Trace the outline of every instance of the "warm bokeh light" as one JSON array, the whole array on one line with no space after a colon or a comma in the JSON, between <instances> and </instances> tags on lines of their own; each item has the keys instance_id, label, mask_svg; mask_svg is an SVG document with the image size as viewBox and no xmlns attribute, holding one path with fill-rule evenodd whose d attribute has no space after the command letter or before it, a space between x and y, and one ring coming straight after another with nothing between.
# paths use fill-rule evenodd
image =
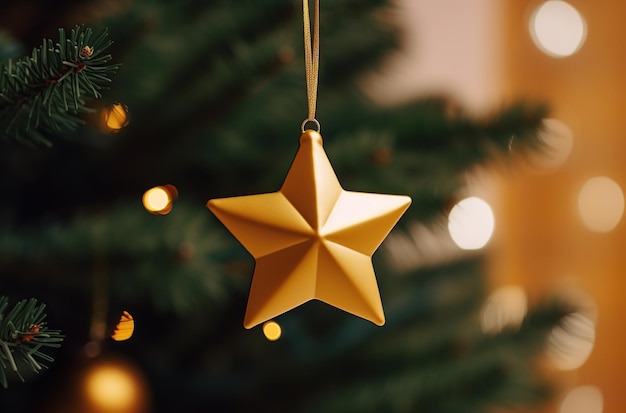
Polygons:
<instances>
[{"instance_id":1,"label":"warm bokeh light","mask_svg":"<svg viewBox=\"0 0 626 413\"><path fill-rule=\"evenodd\" d=\"M616 182L609 178L600 176L589 179L580 190L578 198L578 208L583 224L589 229L596 232L608 232L612 230L617 226L621 219L624 211L624 196L621 188Z\"/></svg>"},{"instance_id":2,"label":"warm bokeh light","mask_svg":"<svg viewBox=\"0 0 626 413\"><path fill-rule=\"evenodd\" d=\"M521 287L515 286L509 286L497 289L490 295L485 303L481 312L481 324L483 332L488 334L493 333L497 333L508 327L518 327L522 322L527 312L527 296L525 292Z\"/></svg>"},{"instance_id":3,"label":"warm bokeh light","mask_svg":"<svg viewBox=\"0 0 626 413\"><path fill-rule=\"evenodd\" d=\"M465 250L474 250L479 249L485 246L493 234L495 223L494 216L491 207L483 199L476 197L469 197L461 201L452 208L448 217L448 230L454 242L461 248Z\"/></svg>"},{"instance_id":4,"label":"warm bokeh light","mask_svg":"<svg viewBox=\"0 0 626 413\"><path fill-rule=\"evenodd\" d=\"M542 150L531 153L532 162L534 166L540 170L549 172L561 166L569 157L573 147L574 141L572 130L564 123L556 119L544 119L542 128L538 134L543 144Z\"/></svg>"},{"instance_id":5,"label":"warm bokeh light","mask_svg":"<svg viewBox=\"0 0 626 413\"><path fill-rule=\"evenodd\" d=\"M171 185L167 185L163 186L159 186L151 188L144 193L142 199L143 204L146 210L153 213L162 214L166 214L170 212L172 208L172 202L178 195L176 188Z\"/></svg>"},{"instance_id":6,"label":"warm bokeh light","mask_svg":"<svg viewBox=\"0 0 626 413\"><path fill-rule=\"evenodd\" d=\"M171 199L169 194L164 187L159 186L150 189L144 193L143 198L143 203L145 208L149 211L155 212L164 210L170 203Z\"/></svg>"},{"instance_id":7,"label":"warm bokeh light","mask_svg":"<svg viewBox=\"0 0 626 413\"><path fill-rule=\"evenodd\" d=\"M275 341L279 339L280 338L282 334L282 330L279 324L274 321L269 321L263 324L263 332L266 338L271 341Z\"/></svg>"},{"instance_id":8,"label":"warm bokeh light","mask_svg":"<svg viewBox=\"0 0 626 413\"><path fill-rule=\"evenodd\" d=\"M560 326L555 327L549 337L548 350L548 355L553 365L560 370L575 370L584 364L589 357L593 349L595 341L595 323L582 313L574 313L565 317Z\"/></svg>"},{"instance_id":9,"label":"warm bokeh light","mask_svg":"<svg viewBox=\"0 0 626 413\"><path fill-rule=\"evenodd\" d=\"M548 55L555 57L567 57L577 52L584 42L586 35L586 25L585 21L579 12L567 2L559 0L551 0L547 1L537 8L530 19L529 28L533 40L538 48Z\"/></svg>"},{"instance_id":10,"label":"warm bokeh light","mask_svg":"<svg viewBox=\"0 0 626 413\"><path fill-rule=\"evenodd\" d=\"M580 386L573 389L566 395L561 404L560 413L603 413L604 402L602 393L598 387L589 385L584 386Z\"/></svg>"},{"instance_id":11,"label":"warm bokeh light","mask_svg":"<svg viewBox=\"0 0 626 413\"><path fill-rule=\"evenodd\" d=\"M124 341L129 339L132 335L134 331L134 320L132 316L126 311L124 311L111 336L115 341Z\"/></svg>"},{"instance_id":12,"label":"warm bokeh light","mask_svg":"<svg viewBox=\"0 0 626 413\"><path fill-rule=\"evenodd\" d=\"M140 411L140 406L143 402L144 395L141 382L133 371L122 364L112 363L99 363L94 365L88 372L83 382L86 398L95 411L116 413Z\"/></svg>"},{"instance_id":13,"label":"warm bokeh light","mask_svg":"<svg viewBox=\"0 0 626 413\"><path fill-rule=\"evenodd\" d=\"M112 132L116 132L128 125L128 111L126 106L121 104L117 103L108 108L104 108L102 111L102 116L103 124L105 129Z\"/></svg>"}]
</instances>

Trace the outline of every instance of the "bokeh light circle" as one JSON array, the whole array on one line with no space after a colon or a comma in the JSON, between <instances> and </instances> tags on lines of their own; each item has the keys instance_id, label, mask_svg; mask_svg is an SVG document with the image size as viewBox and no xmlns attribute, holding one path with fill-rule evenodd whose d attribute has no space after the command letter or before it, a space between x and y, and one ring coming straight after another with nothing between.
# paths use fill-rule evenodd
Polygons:
<instances>
[{"instance_id":1,"label":"bokeh light circle","mask_svg":"<svg viewBox=\"0 0 626 413\"><path fill-rule=\"evenodd\" d=\"M153 187L145 192L142 197L142 202L146 210L152 213L157 214L165 215L171 212L173 200L178 197L178 191L175 186L169 184L167 185Z\"/></svg>"},{"instance_id":2,"label":"bokeh light circle","mask_svg":"<svg viewBox=\"0 0 626 413\"><path fill-rule=\"evenodd\" d=\"M137 411L137 406L141 405L144 397L143 393L142 384L133 370L121 364L110 362L112 363L99 363L93 366L88 372L83 383L86 397L90 404L99 411L106 412L124 412Z\"/></svg>"},{"instance_id":3,"label":"bokeh light circle","mask_svg":"<svg viewBox=\"0 0 626 413\"><path fill-rule=\"evenodd\" d=\"M565 317L559 325L553 329L549 336L547 353L550 360L556 368L567 371L577 369L585 363L591 354L595 343L595 323L586 316L580 313L574 313Z\"/></svg>"},{"instance_id":4,"label":"bokeh light circle","mask_svg":"<svg viewBox=\"0 0 626 413\"><path fill-rule=\"evenodd\" d=\"M602 393L598 387L590 385L575 387L566 395L561 404L560 413L603 413L604 402Z\"/></svg>"},{"instance_id":5,"label":"bokeh light circle","mask_svg":"<svg viewBox=\"0 0 626 413\"><path fill-rule=\"evenodd\" d=\"M620 221L624 212L624 196L622 188L614 181L608 177L601 176L592 178L585 182L579 193L578 200L578 208L581 219L585 227L595 232L608 232L614 229Z\"/></svg>"},{"instance_id":6,"label":"bokeh light circle","mask_svg":"<svg viewBox=\"0 0 626 413\"><path fill-rule=\"evenodd\" d=\"M102 110L102 114L103 128L108 131L112 132L116 132L128 125L128 108L122 104L116 103L109 107Z\"/></svg>"},{"instance_id":7,"label":"bokeh light circle","mask_svg":"<svg viewBox=\"0 0 626 413\"><path fill-rule=\"evenodd\" d=\"M493 233L495 226L495 221L492 209L487 202L477 197L469 197L462 200L453 207L448 216L448 228L450 235L455 243L462 249L467 250L475 250L483 248L489 241Z\"/></svg>"},{"instance_id":8,"label":"bokeh light circle","mask_svg":"<svg viewBox=\"0 0 626 413\"><path fill-rule=\"evenodd\" d=\"M274 321L269 321L263 324L263 332L266 338L270 341L274 341L278 340L281 336L282 334L282 330L279 324Z\"/></svg>"},{"instance_id":9,"label":"bokeh light circle","mask_svg":"<svg viewBox=\"0 0 626 413\"><path fill-rule=\"evenodd\" d=\"M569 56L577 52L581 47L585 41L587 30L586 23L583 17L575 8L565 1L559 0L551 0L545 2L534 11L529 23L529 31L534 42L539 49L550 56L560 58Z\"/></svg>"},{"instance_id":10,"label":"bokeh light circle","mask_svg":"<svg viewBox=\"0 0 626 413\"><path fill-rule=\"evenodd\" d=\"M507 286L498 289L491 293L484 305L481 312L481 326L484 333L497 333L508 327L516 327L520 325L525 317L527 312L527 296L525 292L521 287L515 286Z\"/></svg>"}]
</instances>

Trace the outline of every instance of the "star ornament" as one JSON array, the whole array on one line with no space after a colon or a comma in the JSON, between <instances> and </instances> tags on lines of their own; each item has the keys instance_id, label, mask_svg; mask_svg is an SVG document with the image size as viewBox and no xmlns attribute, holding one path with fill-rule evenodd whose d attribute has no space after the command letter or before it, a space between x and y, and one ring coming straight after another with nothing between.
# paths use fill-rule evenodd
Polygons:
<instances>
[{"instance_id":1,"label":"star ornament","mask_svg":"<svg viewBox=\"0 0 626 413\"><path fill-rule=\"evenodd\" d=\"M307 130L301 134L300 146L281 189L277 192L209 200L207 206L256 260L244 322L244 328L250 328L314 299L321 301L379 325L384 325L384 313L371 258L373 254L412 202L409 196L403 196L345 191L341 186L323 148L321 135L317 131Z\"/></svg>"}]
</instances>

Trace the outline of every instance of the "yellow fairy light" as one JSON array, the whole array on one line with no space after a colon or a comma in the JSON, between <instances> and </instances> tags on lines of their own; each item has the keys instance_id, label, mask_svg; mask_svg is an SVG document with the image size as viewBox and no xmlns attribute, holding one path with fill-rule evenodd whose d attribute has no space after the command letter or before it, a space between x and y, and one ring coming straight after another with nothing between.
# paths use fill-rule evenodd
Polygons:
<instances>
[{"instance_id":1,"label":"yellow fairy light","mask_svg":"<svg viewBox=\"0 0 626 413\"><path fill-rule=\"evenodd\" d=\"M561 58L569 56L577 52L585 41L586 35L586 23L583 17L573 6L566 2L561 0L550 0L543 3L533 14L529 23L529 29L533 40L539 49L552 57Z\"/></svg>"},{"instance_id":2,"label":"yellow fairy light","mask_svg":"<svg viewBox=\"0 0 626 413\"><path fill-rule=\"evenodd\" d=\"M602 176L598 176L590 179L584 184L580 190L578 197L578 208L581 219L585 227L595 232L605 233L614 229L620 222L624 212L625 204L624 195L620 185L610 178Z\"/></svg>"},{"instance_id":3,"label":"yellow fairy light","mask_svg":"<svg viewBox=\"0 0 626 413\"><path fill-rule=\"evenodd\" d=\"M102 111L102 115L103 125L105 129L111 132L116 132L120 130L124 127L128 125L129 121L128 122L127 106L117 103L108 108L104 108Z\"/></svg>"},{"instance_id":4,"label":"yellow fairy light","mask_svg":"<svg viewBox=\"0 0 626 413\"><path fill-rule=\"evenodd\" d=\"M86 400L90 406L90 411L95 411L105 413L112 412L134 413L144 411L142 406L145 401L145 394L144 384L137 372L132 367L121 363L109 361L97 363L91 367L84 379L83 383Z\"/></svg>"},{"instance_id":5,"label":"yellow fairy light","mask_svg":"<svg viewBox=\"0 0 626 413\"><path fill-rule=\"evenodd\" d=\"M495 223L493 212L489 204L480 198L476 197L470 197L464 199L454 206L450 212L448 218L448 230L453 240L461 249L468 250L475 250L483 248L488 242L493 234Z\"/></svg>"},{"instance_id":6,"label":"yellow fairy light","mask_svg":"<svg viewBox=\"0 0 626 413\"><path fill-rule=\"evenodd\" d=\"M126 311L124 311L111 336L115 341L121 341L128 340L132 335L134 331L134 320L132 316Z\"/></svg>"},{"instance_id":7,"label":"yellow fairy light","mask_svg":"<svg viewBox=\"0 0 626 413\"><path fill-rule=\"evenodd\" d=\"M142 199L144 206L148 211L153 212L159 212L167 208L171 201L170 195L165 189L164 187L158 186L153 188L152 188L145 192Z\"/></svg>"},{"instance_id":8,"label":"yellow fairy light","mask_svg":"<svg viewBox=\"0 0 626 413\"><path fill-rule=\"evenodd\" d=\"M143 195L142 200L144 208L150 212L164 215L170 212L172 208L172 201L177 197L178 193L176 189L173 185L166 185L164 186L157 186L147 190Z\"/></svg>"},{"instance_id":9,"label":"yellow fairy light","mask_svg":"<svg viewBox=\"0 0 626 413\"><path fill-rule=\"evenodd\" d=\"M282 334L282 330L279 324L274 321L269 321L263 324L263 332L266 338L270 341L274 341L278 340L281 336Z\"/></svg>"}]
</instances>

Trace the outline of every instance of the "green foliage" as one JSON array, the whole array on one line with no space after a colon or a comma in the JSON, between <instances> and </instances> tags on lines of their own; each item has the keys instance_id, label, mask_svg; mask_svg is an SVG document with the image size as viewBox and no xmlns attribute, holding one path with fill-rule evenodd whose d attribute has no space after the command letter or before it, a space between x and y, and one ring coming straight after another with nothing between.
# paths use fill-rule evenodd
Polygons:
<instances>
[{"instance_id":1,"label":"green foliage","mask_svg":"<svg viewBox=\"0 0 626 413\"><path fill-rule=\"evenodd\" d=\"M81 123L80 115L92 111L87 105L89 100L101 97L103 88L111 81L110 77L116 72L118 65L108 64L112 56L104 53L111 44L106 30L95 36L92 29L77 25L67 39L65 29L59 29L59 40L56 44L50 39L44 39L41 46L33 49L31 55L9 60L0 65L0 138L7 139L11 138L22 142L50 145L49 135L64 133L76 129Z\"/></svg>"},{"instance_id":2,"label":"green foliage","mask_svg":"<svg viewBox=\"0 0 626 413\"><path fill-rule=\"evenodd\" d=\"M41 351L42 349L59 347L64 338L58 330L51 330L47 328L45 320L46 316L44 312L46 306L33 298L20 301L7 313L8 304L8 298L0 295L0 383L3 387L8 388L7 371L13 371L23 380L23 376L20 371L20 367L27 366L36 374L46 366L41 361L51 362L55 360Z\"/></svg>"}]
</instances>

